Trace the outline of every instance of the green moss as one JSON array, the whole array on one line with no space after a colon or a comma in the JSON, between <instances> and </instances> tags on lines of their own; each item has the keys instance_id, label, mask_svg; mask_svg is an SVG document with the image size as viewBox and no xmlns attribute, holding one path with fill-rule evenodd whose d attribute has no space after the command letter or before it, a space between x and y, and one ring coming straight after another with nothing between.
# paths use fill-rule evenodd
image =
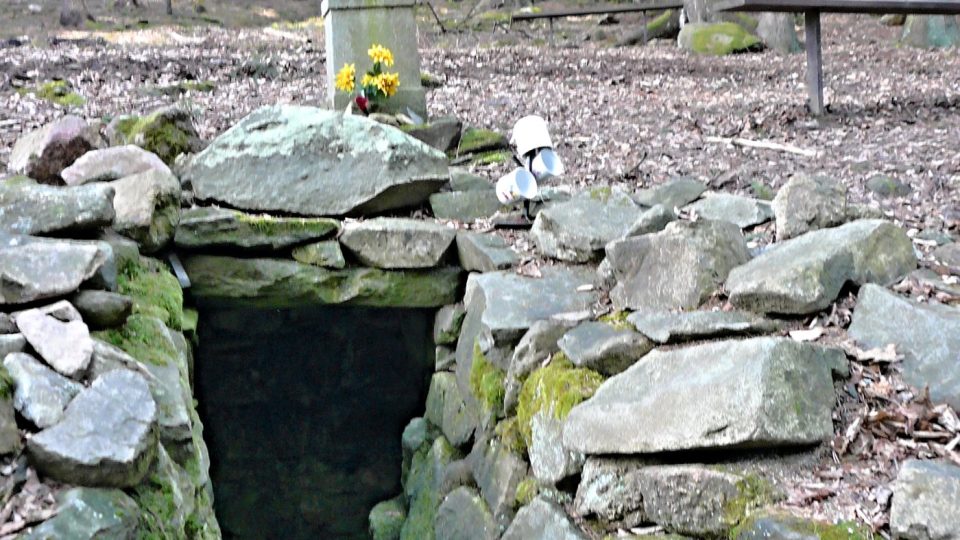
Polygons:
<instances>
[{"instance_id":1,"label":"green moss","mask_svg":"<svg viewBox=\"0 0 960 540\"><path fill-rule=\"evenodd\" d=\"M37 184L36 181L26 176L20 175L14 175L2 179L2 184L6 187L10 187L33 186Z\"/></svg>"},{"instance_id":2,"label":"green moss","mask_svg":"<svg viewBox=\"0 0 960 540\"><path fill-rule=\"evenodd\" d=\"M119 291L133 299L133 312L156 317L172 329L180 331L183 327L183 294L178 281L158 260L142 257L135 263L129 261L121 267L118 276Z\"/></svg>"},{"instance_id":3,"label":"green moss","mask_svg":"<svg viewBox=\"0 0 960 540\"><path fill-rule=\"evenodd\" d=\"M159 319L141 314L134 314L129 317L123 326L93 333L93 336L117 347L141 362L157 365L167 365L178 353L166 333L166 329Z\"/></svg>"},{"instance_id":4,"label":"green moss","mask_svg":"<svg viewBox=\"0 0 960 540\"><path fill-rule=\"evenodd\" d=\"M763 200L773 200L776 194L774 190L770 187L766 185L759 181L753 181L751 184L751 190L756 198Z\"/></svg>"},{"instance_id":5,"label":"green moss","mask_svg":"<svg viewBox=\"0 0 960 540\"><path fill-rule=\"evenodd\" d=\"M532 440L532 418L541 411L548 412L560 421L564 420L572 408L593 395L603 381L603 377L597 372L584 368L575 368L568 358L561 353L555 355L550 364L532 373L523 384L519 398L517 412L521 434L528 447Z\"/></svg>"},{"instance_id":6,"label":"green moss","mask_svg":"<svg viewBox=\"0 0 960 540\"><path fill-rule=\"evenodd\" d=\"M647 24L647 29L648 35L658 36L669 23L674 15L674 10L666 10Z\"/></svg>"},{"instance_id":7,"label":"green moss","mask_svg":"<svg viewBox=\"0 0 960 540\"><path fill-rule=\"evenodd\" d=\"M872 540L882 538L878 535L875 535L868 526L852 521L844 521L834 524L820 522L780 513L775 511L774 513L762 512L751 515L730 531L729 538L735 540L743 536L749 537L757 530L756 526L760 520L776 522L782 528L798 537L804 537L815 536L822 540Z\"/></svg>"},{"instance_id":8,"label":"green moss","mask_svg":"<svg viewBox=\"0 0 960 540\"><path fill-rule=\"evenodd\" d=\"M633 326L627 319L631 312L627 311L614 311L598 318L598 321L608 324L618 330L634 330Z\"/></svg>"},{"instance_id":9,"label":"green moss","mask_svg":"<svg viewBox=\"0 0 960 540\"><path fill-rule=\"evenodd\" d=\"M514 416L499 422L495 428L495 433L505 446L515 453L522 455L526 452L526 444L520 431L519 420Z\"/></svg>"},{"instance_id":10,"label":"green moss","mask_svg":"<svg viewBox=\"0 0 960 540\"><path fill-rule=\"evenodd\" d=\"M444 83L437 77L429 73L425 72L421 72L421 85L425 88L437 88L442 87Z\"/></svg>"},{"instance_id":11,"label":"green moss","mask_svg":"<svg viewBox=\"0 0 960 540\"><path fill-rule=\"evenodd\" d=\"M144 483L135 489L133 496L140 507L140 521L137 533L140 540L153 540L168 539L172 540L177 537L173 535L167 529L170 523L174 521L178 508L175 497L174 487L170 479L154 472Z\"/></svg>"},{"instance_id":12,"label":"green moss","mask_svg":"<svg viewBox=\"0 0 960 540\"><path fill-rule=\"evenodd\" d=\"M505 136L492 130L477 128L467 128L463 131L457 152L459 155L504 149L508 147L508 142Z\"/></svg>"},{"instance_id":13,"label":"green moss","mask_svg":"<svg viewBox=\"0 0 960 540\"><path fill-rule=\"evenodd\" d=\"M534 478L528 476L517 485L515 500L517 508L524 506L532 502L539 492L539 486Z\"/></svg>"},{"instance_id":14,"label":"green moss","mask_svg":"<svg viewBox=\"0 0 960 540\"><path fill-rule=\"evenodd\" d=\"M760 39L749 33L737 24L729 22L706 24L698 25L692 29L691 44L692 50L697 53L713 55L724 55L755 48L760 45Z\"/></svg>"},{"instance_id":15,"label":"green moss","mask_svg":"<svg viewBox=\"0 0 960 540\"><path fill-rule=\"evenodd\" d=\"M733 532L743 527L752 512L776 500L775 490L769 482L756 474L746 474L737 484L737 495L725 502L723 510L723 520L731 529L731 537Z\"/></svg>"},{"instance_id":16,"label":"green moss","mask_svg":"<svg viewBox=\"0 0 960 540\"><path fill-rule=\"evenodd\" d=\"M22 95L30 93L34 94L37 98L57 104L66 107L76 107L81 106L85 103L85 99L80 95L72 91L72 87L67 81L59 80L55 80L44 83L37 87L33 88L22 88L17 91Z\"/></svg>"},{"instance_id":17,"label":"green moss","mask_svg":"<svg viewBox=\"0 0 960 540\"><path fill-rule=\"evenodd\" d=\"M473 395L480 403L484 413L492 419L497 417L502 413L505 390L504 382L505 378L504 372L490 363L479 347L479 343L475 342L474 346L473 357L470 374L470 385Z\"/></svg>"},{"instance_id":18,"label":"green moss","mask_svg":"<svg viewBox=\"0 0 960 540\"><path fill-rule=\"evenodd\" d=\"M612 188L608 186L602 186L600 187L594 187L589 190L589 195L591 199L596 200L602 202L607 202L612 195Z\"/></svg>"},{"instance_id":19,"label":"green moss","mask_svg":"<svg viewBox=\"0 0 960 540\"><path fill-rule=\"evenodd\" d=\"M269 236L279 236L304 232L312 233L318 237L337 230L339 226L338 221L325 218L291 218L275 217L267 214L255 215L240 213L238 217L238 221L249 226L259 233Z\"/></svg>"},{"instance_id":20,"label":"green moss","mask_svg":"<svg viewBox=\"0 0 960 540\"><path fill-rule=\"evenodd\" d=\"M0 364L0 399L7 399L12 397L15 387L14 381L5 367Z\"/></svg>"},{"instance_id":21,"label":"green moss","mask_svg":"<svg viewBox=\"0 0 960 540\"><path fill-rule=\"evenodd\" d=\"M144 117L129 116L117 121L115 125L117 133L121 135L122 143L127 144L134 144L154 153L169 165L180 153L188 153L191 149L190 134L177 127L175 123L164 118L158 112Z\"/></svg>"},{"instance_id":22,"label":"green moss","mask_svg":"<svg viewBox=\"0 0 960 540\"><path fill-rule=\"evenodd\" d=\"M512 155L509 151L492 151L482 153L472 160L472 163L476 165L488 165L506 163L511 159Z\"/></svg>"}]
</instances>

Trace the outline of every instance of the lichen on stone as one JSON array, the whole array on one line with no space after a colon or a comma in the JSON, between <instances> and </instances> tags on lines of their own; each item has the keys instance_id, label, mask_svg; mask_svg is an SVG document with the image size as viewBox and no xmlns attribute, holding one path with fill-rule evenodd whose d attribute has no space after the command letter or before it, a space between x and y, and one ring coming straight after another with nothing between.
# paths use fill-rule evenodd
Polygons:
<instances>
[{"instance_id":1,"label":"lichen on stone","mask_svg":"<svg viewBox=\"0 0 960 540\"><path fill-rule=\"evenodd\" d=\"M516 507L521 507L526 505L533 501L539 493L539 486L534 477L528 477L518 483L515 497Z\"/></svg>"},{"instance_id":2,"label":"lichen on stone","mask_svg":"<svg viewBox=\"0 0 960 540\"><path fill-rule=\"evenodd\" d=\"M133 312L158 318L169 327L180 331L183 327L183 294L178 281L158 260L142 257L137 262L127 261L118 271L118 285L120 293L130 296L133 300Z\"/></svg>"},{"instance_id":3,"label":"lichen on stone","mask_svg":"<svg viewBox=\"0 0 960 540\"><path fill-rule=\"evenodd\" d=\"M618 330L634 330L633 325L629 323L627 319L631 312L623 310L615 311L604 315L598 318L598 321L609 325Z\"/></svg>"},{"instance_id":4,"label":"lichen on stone","mask_svg":"<svg viewBox=\"0 0 960 540\"><path fill-rule=\"evenodd\" d=\"M470 387L474 396L479 402L485 416L494 419L502 413L505 393L505 373L496 367L489 361L481 350L479 343L475 341L470 375Z\"/></svg>"},{"instance_id":5,"label":"lichen on stone","mask_svg":"<svg viewBox=\"0 0 960 540\"><path fill-rule=\"evenodd\" d=\"M774 487L765 479L753 473L744 475L736 484L737 492L736 496L726 501L723 510L723 522L731 528L731 537L735 537L732 533L741 529L754 511L775 501L777 497Z\"/></svg>"},{"instance_id":6,"label":"lichen on stone","mask_svg":"<svg viewBox=\"0 0 960 540\"><path fill-rule=\"evenodd\" d=\"M521 433L527 446L532 443L532 419L537 413L544 412L552 415L559 420L564 420L574 406L591 397L604 380L601 374L586 368L575 368L570 360L562 353L558 353L553 358L550 364L533 372L523 384L518 402L517 413Z\"/></svg>"}]
</instances>

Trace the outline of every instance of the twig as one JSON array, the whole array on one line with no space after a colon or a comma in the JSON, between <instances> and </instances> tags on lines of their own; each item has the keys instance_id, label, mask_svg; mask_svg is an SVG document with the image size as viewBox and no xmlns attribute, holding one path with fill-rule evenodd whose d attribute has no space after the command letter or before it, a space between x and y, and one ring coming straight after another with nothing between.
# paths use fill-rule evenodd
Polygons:
<instances>
[{"instance_id":1,"label":"twig","mask_svg":"<svg viewBox=\"0 0 960 540\"><path fill-rule=\"evenodd\" d=\"M792 145L788 145L766 141L756 141L740 138L730 138L707 136L704 141L714 143L721 143L752 148L764 149L777 151L801 155L808 157L816 157L817 151L800 148Z\"/></svg>"},{"instance_id":2,"label":"twig","mask_svg":"<svg viewBox=\"0 0 960 540\"><path fill-rule=\"evenodd\" d=\"M433 15L437 23L440 28L442 34L446 33L446 30L441 19L440 18L429 0L420 0L420 5L426 5L429 9Z\"/></svg>"}]
</instances>

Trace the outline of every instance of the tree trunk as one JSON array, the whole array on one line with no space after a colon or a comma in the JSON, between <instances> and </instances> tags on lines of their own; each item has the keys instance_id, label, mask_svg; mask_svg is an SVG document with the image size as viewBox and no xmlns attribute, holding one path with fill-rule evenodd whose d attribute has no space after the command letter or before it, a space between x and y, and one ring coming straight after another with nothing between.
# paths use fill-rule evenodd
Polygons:
<instances>
[{"instance_id":1,"label":"tree trunk","mask_svg":"<svg viewBox=\"0 0 960 540\"><path fill-rule=\"evenodd\" d=\"M59 14L59 21L62 26L67 27L80 27L87 20L92 18L89 14L83 1L81 0L62 0L61 7Z\"/></svg>"},{"instance_id":2,"label":"tree trunk","mask_svg":"<svg viewBox=\"0 0 960 540\"><path fill-rule=\"evenodd\" d=\"M646 28L633 31L624 35L617 43L618 46L631 46L640 43L644 43L644 38L648 41L655 39L666 38L675 38L680 29L680 14L678 10L667 10L652 20L646 23Z\"/></svg>"},{"instance_id":3,"label":"tree trunk","mask_svg":"<svg viewBox=\"0 0 960 540\"><path fill-rule=\"evenodd\" d=\"M940 15L929 16L909 15L905 22L901 41L908 45L921 48L944 48L960 46L960 30L958 26L956 17Z\"/></svg>"},{"instance_id":4,"label":"tree trunk","mask_svg":"<svg viewBox=\"0 0 960 540\"><path fill-rule=\"evenodd\" d=\"M785 53L794 53L801 50L795 29L793 13L778 13L766 12L759 15L759 23L756 31L766 47Z\"/></svg>"},{"instance_id":5,"label":"tree trunk","mask_svg":"<svg viewBox=\"0 0 960 540\"><path fill-rule=\"evenodd\" d=\"M172 16L173 14L173 7L172 0L166 0L165 4L166 10L166 14Z\"/></svg>"},{"instance_id":6,"label":"tree trunk","mask_svg":"<svg viewBox=\"0 0 960 540\"><path fill-rule=\"evenodd\" d=\"M709 18L710 12L708 8L708 0L684 0L684 10L686 17L686 22L696 23L709 22Z\"/></svg>"}]
</instances>

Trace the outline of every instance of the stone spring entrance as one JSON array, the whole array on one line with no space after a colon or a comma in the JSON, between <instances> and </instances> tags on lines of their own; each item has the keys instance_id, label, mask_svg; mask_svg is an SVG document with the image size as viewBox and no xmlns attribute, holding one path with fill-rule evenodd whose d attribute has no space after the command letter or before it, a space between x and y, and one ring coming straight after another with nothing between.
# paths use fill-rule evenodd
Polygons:
<instances>
[{"instance_id":1,"label":"stone spring entrance","mask_svg":"<svg viewBox=\"0 0 960 540\"><path fill-rule=\"evenodd\" d=\"M225 538L266 539L367 538L367 515L373 505L400 492L401 432L408 421L422 411L429 375L433 371L432 310L308 305L282 309L245 306L229 299L199 299L199 346L196 364L196 386L211 456L216 511Z\"/></svg>"}]
</instances>

